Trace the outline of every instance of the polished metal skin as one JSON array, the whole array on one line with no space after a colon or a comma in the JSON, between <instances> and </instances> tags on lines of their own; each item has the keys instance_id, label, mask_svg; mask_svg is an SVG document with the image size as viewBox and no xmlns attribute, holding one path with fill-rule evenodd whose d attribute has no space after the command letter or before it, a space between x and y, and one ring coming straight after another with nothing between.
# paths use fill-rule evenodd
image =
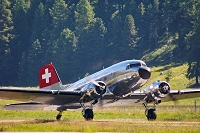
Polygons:
<instances>
[{"instance_id":1,"label":"polished metal skin","mask_svg":"<svg viewBox=\"0 0 200 133\"><path fill-rule=\"evenodd\" d=\"M145 99L144 100L148 103L149 103L153 102L157 104L161 103L162 100L169 94L170 94L170 85L165 81L158 81L160 80L156 81L151 84L145 88L143 92L147 95Z\"/></svg>"},{"instance_id":2,"label":"polished metal skin","mask_svg":"<svg viewBox=\"0 0 200 133\"><path fill-rule=\"evenodd\" d=\"M70 91L82 91L84 87L85 86L94 81L100 81L104 82L107 88L107 92L110 92L117 96L121 96L130 92L130 91L134 91L138 89L147 82L147 81L150 77L151 73L150 68L148 68L144 62L140 60L128 60L116 64L109 67L82 79L74 83L65 89L65 90Z\"/></svg>"}]
</instances>

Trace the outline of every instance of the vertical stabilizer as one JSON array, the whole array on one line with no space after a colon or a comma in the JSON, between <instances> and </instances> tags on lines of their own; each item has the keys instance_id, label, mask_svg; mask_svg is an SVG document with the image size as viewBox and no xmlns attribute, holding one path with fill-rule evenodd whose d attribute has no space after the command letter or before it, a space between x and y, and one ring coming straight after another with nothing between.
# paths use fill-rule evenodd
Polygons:
<instances>
[{"instance_id":1,"label":"vertical stabilizer","mask_svg":"<svg viewBox=\"0 0 200 133\"><path fill-rule=\"evenodd\" d=\"M57 73L55 68L51 62L50 64L43 66L40 70L40 89L55 90L61 90L62 88L62 84L60 79Z\"/></svg>"}]
</instances>

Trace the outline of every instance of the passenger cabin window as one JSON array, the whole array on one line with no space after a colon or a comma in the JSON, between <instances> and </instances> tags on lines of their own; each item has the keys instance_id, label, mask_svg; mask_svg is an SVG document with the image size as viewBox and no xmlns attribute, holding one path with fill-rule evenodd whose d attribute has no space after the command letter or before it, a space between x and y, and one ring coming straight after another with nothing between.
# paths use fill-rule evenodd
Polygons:
<instances>
[{"instance_id":1,"label":"passenger cabin window","mask_svg":"<svg viewBox=\"0 0 200 133\"><path fill-rule=\"evenodd\" d=\"M128 69L140 66L142 65L140 63L136 63L134 64L128 64L126 68L127 71Z\"/></svg>"}]
</instances>

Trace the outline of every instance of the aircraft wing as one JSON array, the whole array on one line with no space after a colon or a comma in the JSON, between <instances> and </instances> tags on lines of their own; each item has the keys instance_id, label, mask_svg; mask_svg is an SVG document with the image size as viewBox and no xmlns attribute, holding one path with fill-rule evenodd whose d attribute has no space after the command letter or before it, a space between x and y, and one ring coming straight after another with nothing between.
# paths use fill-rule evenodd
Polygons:
<instances>
[{"instance_id":1,"label":"aircraft wing","mask_svg":"<svg viewBox=\"0 0 200 133\"><path fill-rule=\"evenodd\" d=\"M163 101L167 101L178 100L191 98L200 97L200 89L186 89L184 90L171 90L169 94L165 97L164 96ZM127 97L125 97L125 99L129 99L130 97L134 99L136 98L137 99L141 99L145 98L146 94L139 91L135 91L137 92L132 93Z\"/></svg>"},{"instance_id":2,"label":"aircraft wing","mask_svg":"<svg viewBox=\"0 0 200 133\"><path fill-rule=\"evenodd\" d=\"M200 89L187 89L185 90L171 90L169 95L167 95L164 99L164 101L180 100L182 99L193 98L200 97Z\"/></svg>"},{"instance_id":3,"label":"aircraft wing","mask_svg":"<svg viewBox=\"0 0 200 133\"><path fill-rule=\"evenodd\" d=\"M0 88L0 98L3 99L11 100L26 101L33 101L38 103L49 104L61 105L65 104L78 102L81 96L81 92L75 91L72 92L63 90L34 90L16 89L10 89Z\"/></svg>"},{"instance_id":4,"label":"aircraft wing","mask_svg":"<svg viewBox=\"0 0 200 133\"><path fill-rule=\"evenodd\" d=\"M147 101L148 95L149 94L147 94L142 91L135 91L125 96L120 98L116 97L115 96L111 94L107 95L104 96L105 101L106 100L105 104L107 104L117 102L121 104L127 105L126 104L130 105L136 103L141 103L145 102L145 98ZM162 102L173 101L184 99L200 97L200 89L187 89L183 90L171 90L169 94L164 97L163 96ZM116 103L115 105L117 105Z\"/></svg>"}]
</instances>

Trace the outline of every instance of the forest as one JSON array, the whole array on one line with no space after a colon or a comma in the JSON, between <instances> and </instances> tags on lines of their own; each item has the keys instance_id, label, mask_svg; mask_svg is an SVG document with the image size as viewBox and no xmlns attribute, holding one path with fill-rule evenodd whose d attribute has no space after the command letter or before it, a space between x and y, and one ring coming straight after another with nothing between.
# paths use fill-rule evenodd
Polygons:
<instances>
[{"instance_id":1,"label":"forest","mask_svg":"<svg viewBox=\"0 0 200 133\"><path fill-rule=\"evenodd\" d=\"M148 64L161 65L157 61L145 60L144 55L156 49L164 46L173 47L173 50L167 56L163 62L165 64L178 61L189 65L188 71L186 76L190 79L195 77L198 85L198 81L200 66L200 52L200 19L200 0L0 0L0 66L0 86L37 86L39 82L39 70L42 66L52 62L55 66L64 85L84 77L85 74L89 74L102 69L117 62L129 59L144 59Z\"/></svg>"}]
</instances>

